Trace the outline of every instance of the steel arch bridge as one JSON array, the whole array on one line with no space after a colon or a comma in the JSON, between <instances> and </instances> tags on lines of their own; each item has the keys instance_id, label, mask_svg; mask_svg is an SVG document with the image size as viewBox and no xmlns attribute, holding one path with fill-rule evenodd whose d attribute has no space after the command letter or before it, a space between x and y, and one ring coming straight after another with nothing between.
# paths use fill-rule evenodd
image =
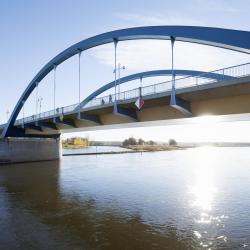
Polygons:
<instances>
[{"instance_id":1,"label":"steel arch bridge","mask_svg":"<svg viewBox=\"0 0 250 250\"><path fill-rule=\"evenodd\" d=\"M17 117L25 102L33 91L47 74L50 72L63 62L68 59L77 54L81 55L82 52L91 48L101 45L114 42L115 47L115 56L116 54L117 43L121 41L143 39L152 39L171 40L172 48L172 75L173 79L170 105L185 112L190 113L187 103L183 100L179 99L176 95L173 62L173 49L175 41L179 41L196 43L228 49L250 54L250 32L226 29L206 27L184 26L149 26L145 27L140 27L118 30L101 34L84 40L68 48L56 56L43 67L32 80L28 85L18 101L2 133L2 137L12 137L17 134L14 125ZM115 104L114 109L116 110L117 106ZM116 55L115 57L115 67L116 65Z\"/></svg>"}]
</instances>

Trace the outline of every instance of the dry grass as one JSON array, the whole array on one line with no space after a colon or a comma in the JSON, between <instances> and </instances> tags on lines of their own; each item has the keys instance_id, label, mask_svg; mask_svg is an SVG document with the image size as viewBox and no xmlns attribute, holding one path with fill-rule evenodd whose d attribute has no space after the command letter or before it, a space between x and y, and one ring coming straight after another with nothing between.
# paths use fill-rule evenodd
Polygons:
<instances>
[{"instance_id":1,"label":"dry grass","mask_svg":"<svg viewBox=\"0 0 250 250\"><path fill-rule=\"evenodd\" d=\"M137 151L161 151L174 150L181 149L181 147L168 145L162 144L164 145L131 145L126 148L134 150Z\"/></svg>"}]
</instances>

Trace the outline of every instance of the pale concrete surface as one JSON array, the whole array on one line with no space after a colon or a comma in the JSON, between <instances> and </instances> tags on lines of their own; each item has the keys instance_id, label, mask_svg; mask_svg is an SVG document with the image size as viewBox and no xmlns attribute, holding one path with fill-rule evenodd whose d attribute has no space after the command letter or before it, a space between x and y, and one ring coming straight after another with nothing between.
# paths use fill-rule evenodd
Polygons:
<instances>
[{"instance_id":1,"label":"pale concrete surface","mask_svg":"<svg viewBox=\"0 0 250 250\"><path fill-rule=\"evenodd\" d=\"M0 139L0 163L10 163L27 162L38 161L57 160L61 158L62 152L60 139L54 139L32 138L7 138L3 139Z\"/></svg>"}]
</instances>

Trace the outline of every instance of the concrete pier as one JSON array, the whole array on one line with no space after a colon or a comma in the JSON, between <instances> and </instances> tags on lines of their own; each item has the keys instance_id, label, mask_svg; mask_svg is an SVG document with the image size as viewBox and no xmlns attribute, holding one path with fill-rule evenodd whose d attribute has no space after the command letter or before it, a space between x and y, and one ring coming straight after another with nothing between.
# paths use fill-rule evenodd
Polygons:
<instances>
[{"instance_id":1,"label":"concrete pier","mask_svg":"<svg viewBox=\"0 0 250 250\"><path fill-rule=\"evenodd\" d=\"M29 162L36 161L59 160L62 154L61 145L60 139L55 139L33 138L4 138L0 140L0 164L11 163Z\"/></svg>"}]
</instances>

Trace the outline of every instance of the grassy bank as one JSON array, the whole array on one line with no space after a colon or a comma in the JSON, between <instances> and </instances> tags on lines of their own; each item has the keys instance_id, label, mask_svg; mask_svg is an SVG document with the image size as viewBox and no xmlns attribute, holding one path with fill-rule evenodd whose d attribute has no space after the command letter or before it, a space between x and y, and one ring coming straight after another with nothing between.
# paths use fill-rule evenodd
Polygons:
<instances>
[{"instance_id":1,"label":"grassy bank","mask_svg":"<svg viewBox=\"0 0 250 250\"><path fill-rule=\"evenodd\" d=\"M125 148L130 149L136 151L148 151L152 152L157 151L163 151L176 150L183 149L182 147L171 145L164 144L160 145L156 144L158 145L129 145L123 148Z\"/></svg>"}]
</instances>

